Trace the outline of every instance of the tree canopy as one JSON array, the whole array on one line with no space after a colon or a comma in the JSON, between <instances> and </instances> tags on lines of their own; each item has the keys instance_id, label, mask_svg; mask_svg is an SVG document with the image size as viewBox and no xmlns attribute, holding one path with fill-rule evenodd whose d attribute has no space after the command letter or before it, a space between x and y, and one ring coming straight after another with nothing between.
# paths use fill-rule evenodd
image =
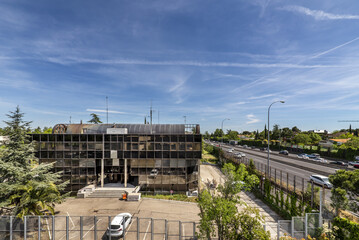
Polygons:
<instances>
[{"instance_id":1,"label":"tree canopy","mask_svg":"<svg viewBox=\"0 0 359 240\"><path fill-rule=\"evenodd\" d=\"M97 114L93 113L90 114L91 118L88 122L90 123L97 124L102 123L102 122Z\"/></svg>"},{"instance_id":2,"label":"tree canopy","mask_svg":"<svg viewBox=\"0 0 359 240\"><path fill-rule=\"evenodd\" d=\"M198 202L200 209L200 216L199 237L209 239L215 238L220 240L229 239L237 240L238 239L252 239L269 240L270 238L269 232L265 231L262 226L263 220L258 210L250 207L243 207L243 210L238 210L238 205L242 205L238 193L244 189L249 189L254 185L258 183L259 179L254 175L250 175L246 170L245 166L242 163L238 168L229 163L224 165L223 169L226 179L224 183L219 185L215 190L208 188L200 193Z\"/></svg>"},{"instance_id":3,"label":"tree canopy","mask_svg":"<svg viewBox=\"0 0 359 240\"><path fill-rule=\"evenodd\" d=\"M24 115L20 110L18 106L15 111L7 115L10 120L5 122L8 127L7 137L9 135L9 140L4 142L3 148L0 149L0 212L5 212L13 214L20 218L26 215L42 215L47 211L54 215L54 204L61 202L66 195L61 195L60 191L64 189L68 182L61 183L59 174L51 172L53 164L39 164L39 160L34 155L35 143L31 142L27 133L30 123L23 120Z\"/></svg>"}]
</instances>

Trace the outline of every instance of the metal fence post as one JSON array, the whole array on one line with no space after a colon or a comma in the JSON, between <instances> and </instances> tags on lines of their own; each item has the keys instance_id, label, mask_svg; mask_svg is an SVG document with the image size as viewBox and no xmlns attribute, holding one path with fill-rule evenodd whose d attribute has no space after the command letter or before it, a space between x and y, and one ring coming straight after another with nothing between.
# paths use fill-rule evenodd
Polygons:
<instances>
[{"instance_id":1,"label":"metal fence post","mask_svg":"<svg viewBox=\"0 0 359 240\"><path fill-rule=\"evenodd\" d=\"M166 218L165 220L165 240L169 239L168 238L167 231L168 225L167 227L167 222L168 222Z\"/></svg>"},{"instance_id":2,"label":"metal fence post","mask_svg":"<svg viewBox=\"0 0 359 240\"><path fill-rule=\"evenodd\" d=\"M125 220L123 223L123 240L125 240L126 229Z\"/></svg>"},{"instance_id":3,"label":"metal fence post","mask_svg":"<svg viewBox=\"0 0 359 240\"><path fill-rule=\"evenodd\" d=\"M24 223L24 240L28 239L27 238L27 216L24 216L24 221L23 219Z\"/></svg>"},{"instance_id":4,"label":"metal fence post","mask_svg":"<svg viewBox=\"0 0 359 240\"><path fill-rule=\"evenodd\" d=\"M10 240L12 240L13 234L13 216L10 216L10 224L9 229L10 227L9 231L10 229Z\"/></svg>"},{"instance_id":5,"label":"metal fence post","mask_svg":"<svg viewBox=\"0 0 359 240\"><path fill-rule=\"evenodd\" d=\"M312 180L311 185L311 208L313 208L314 194L314 183Z\"/></svg>"},{"instance_id":6,"label":"metal fence post","mask_svg":"<svg viewBox=\"0 0 359 240\"><path fill-rule=\"evenodd\" d=\"M94 240L97 240L97 216L94 216Z\"/></svg>"},{"instance_id":7,"label":"metal fence post","mask_svg":"<svg viewBox=\"0 0 359 240\"><path fill-rule=\"evenodd\" d=\"M83 216L80 216L80 239L82 240L83 238Z\"/></svg>"},{"instance_id":8,"label":"metal fence post","mask_svg":"<svg viewBox=\"0 0 359 240\"><path fill-rule=\"evenodd\" d=\"M108 229L109 233L109 240L111 240L112 236L110 235L112 235L111 228L111 216L108 216L108 227L109 231Z\"/></svg>"},{"instance_id":9,"label":"metal fence post","mask_svg":"<svg viewBox=\"0 0 359 240\"><path fill-rule=\"evenodd\" d=\"M151 218L151 240L154 240L154 232L153 234L154 229L153 222L153 218Z\"/></svg>"},{"instance_id":10,"label":"metal fence post","mask_svg":"<svg viewBox=\"0 0 359 240\"><path fill-rule=\"evenodd\" d=\"M287 171L287 193L289 190L289 173Z\"/></svg>"},{"instance_id":11,"label":"metal fence post","mask_svg":"<svg viewBox=\"0 0 359 240\"><path fill-rule=\"evenodd\" d=\"M52 215L52 240L56 239L55 238L55 217L56 216Z\"/></svg>"},{"instance_id":12,"label":"metal fence post","mask_svg":"<svg viewBox=\"0 0 359 240\"><path fill-rule=\"evenodd\" d=\"M66 240L69 240L69 216L66 216Z\"/></svg>"},{"instance_id":13,"label":"metal fence post","mask_svg":"<svg viewBox=\"0 0 359 240\"><path fill-rule=\"evenodd\" d=\"M280 220L278 220L277 225L277 240L280 240Z\"/></svg>"},{"instance_id":14,"label":"metal fence post","mask_svg":"<svg viewBox=\"0 0 359 240\"><path fill-rule=\"evenodd\" d=\"M196 224L197 223L193 222L193 238L194 240L196 236L195 232L196 234Z\"/></svg>"},{"instance_id":15,"label":"metal fence post","mask_svg":"<svg viewBox=\"0 0 359 240\"><path fill-rule=\"evenodd\" d=\"M140 218L137 217L137 240L141 239L140 238Z\"/></svg>"},{"instance_id":16,"label":"metal fence post","mask_svg":"<svg viewBox=\"0 0 359 240\"><path fill-rule=\"evenodd\" d=\"M294 194L296 194L296 175L294 175Z\"/></svg>"},{"instance_id":17,"label":"metal fence post","mask_svg":"<svg viewBox=\"0 0 359 240\"><path fill-rule=\"evenodd\" d=\"M42 217L38 216L38 240L41 240L41 218Z\"/></svg>"},{"instance_id":18,"label":"metal fence post","mask_svg":"<svg viewBox=\"0 0 359 240\"><path fill-rule=\"evenodd\" d=\"M183 239L182 238L182 224L180 220L179 222L179 240Z\"/></svg>"},{"instance_id":19,"label":"metal fence post","mask_svg":"<svg viewBox=\"0 0 359 240\"><path fill-rule=\"evenodd\" d=\"M294 219L292 216L291 229L291 236L294 237Z\"/></svg>"},{"instance_id":20,"label":"metal fence post","mask_svg":"<svg viewBox=\"0 0 359 240\"><path fill-rule=\"evenodd\" d=\"M307 221L308 213L306 213L305 216L305 239L307 239L308 231L308 225Z\"/></svg>"}]
</instances>

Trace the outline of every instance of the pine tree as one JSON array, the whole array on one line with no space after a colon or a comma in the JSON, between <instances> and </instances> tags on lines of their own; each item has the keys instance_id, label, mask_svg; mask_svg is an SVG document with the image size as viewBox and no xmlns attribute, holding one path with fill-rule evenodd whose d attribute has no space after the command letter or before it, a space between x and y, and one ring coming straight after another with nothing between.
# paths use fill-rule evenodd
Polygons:
<instances>
[{"instance_id":1,"label":"pine tree","mask_svg":"<svg viewBox=\"0 0 359 240\"><path fill-rule=\"evenodd\" d=\"M265 123L264 134L264 139L267 139L267 128Z\"/></svg>"},{"instance_id":2,"label":"pine tree","mask_svg":"<svg viewBox=\"0 0 359 240\"><path fill-rule=\"evenodd\" d=\"M22 218L27 215L43 215L47 211L54 215L54 209L55 203L60 203L67 195L61 195L60 191L64 190L68 182L60 183L60 174L50 172L54 164L39 164L39 160L34 156L35 143L31 142L27 130L31 122L27 122L22 119L24 115L17 106L16 110L7 115L11 121L5 121L9 128L8 134L9 140L5 142L0 151L0 212L7 212Z\"/></svg>"},{"instance_id":3,"label":"pine tree","mask_svg":"<svg viewBox=\"0 0 359 240\"><path fill-rule=\"evenodd\" d=\"M95 124L101 123L102 123L102 122L97 114L93 113L92 113L89 115L93 118L87 122Z\"/></svg>"}]
</instances>

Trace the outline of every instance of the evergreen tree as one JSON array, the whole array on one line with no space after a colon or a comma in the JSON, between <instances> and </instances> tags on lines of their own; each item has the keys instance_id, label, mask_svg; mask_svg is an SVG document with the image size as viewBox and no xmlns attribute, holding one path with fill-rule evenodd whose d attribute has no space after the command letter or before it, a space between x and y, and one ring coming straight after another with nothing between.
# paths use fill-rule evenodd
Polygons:
<instances>
[{"instance_id":1,"label":"evergreen tree","mask_svg":"<svg viewBox=\"0 0 359 240\"><path fill-rule=\"evenodd\" d=\"M101 123L102 123L102 122L97 114L93 113L91 113L90 116L92 117L91 120L87 121L90 123L96 124Z\"/></svg>"},{"instance_id":2,"label":"evergreen tree","mask_svg":"<svg viewBox=\"0 0 359 240\"><path fill-rule=\"evenodd\" d=\"M55 203L59 203L68 195L61 195L60 191L63 191L68 182L60 183L60 174L50 172L54 164L39 164L39 160L34 155L35 143L31 142L27 131L31 122L27 122L23 120L24 114L20 112L19 106L15 111L7 115L11 121L5 121L9 128L8 134L9 140L5 142L0 151L0 213L6 212L21 218L27 215L42 215L47 211L54 215L54 207Z\"/></svg>"},{"instance_id":3,"label":"evergreen tree","mask_svg":"<svg viewBox=\"0 0 359 240\"><path fill-rule=\"evenodd\" d=\"M350 123L349 129L349 133L352 133L352 128Z\"/></svg>"},{"instance_id":4,"label":"evergreen tree","mask_svg":"<svg viewBox=\"0 0 359 240\"><path fill-rule=\"evenodd\" d=\"M264 139L267 139L267 130L266 125L265 123L264 134Z\"/></svg>"}]
</instances>

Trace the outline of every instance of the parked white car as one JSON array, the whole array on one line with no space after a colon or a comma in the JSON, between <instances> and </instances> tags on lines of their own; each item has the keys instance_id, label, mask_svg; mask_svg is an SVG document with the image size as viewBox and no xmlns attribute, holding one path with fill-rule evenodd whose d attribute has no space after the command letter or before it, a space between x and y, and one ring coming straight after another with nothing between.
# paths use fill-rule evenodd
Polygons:
<instances>
[{"instance_id":1,"label":"parked white car","mask_svg":"<svg viewBox=\"0 0 359 240\"><path fill-rule=\"evenodd\" d=\"M129 226L132 220L132 215L129 213L121 213L114 217L112 221L111 222L110 227L107 228L106 235L107 237L111 236L112 237L122 237L124 233L124 229L127 229Z\"/></svg>"},{"instance_id":2,"label":"parked white car","mask_svg":"<svg viewBox=\"0 0 359 240\"><path fill-rule=\"evenodd\" d=\"M332 184L329 181L328 177L320 175L311 175L310 178L310 182L312 182L318 185L323 186L326 188L332 188Z\"/></svg>"}]
</instances>

